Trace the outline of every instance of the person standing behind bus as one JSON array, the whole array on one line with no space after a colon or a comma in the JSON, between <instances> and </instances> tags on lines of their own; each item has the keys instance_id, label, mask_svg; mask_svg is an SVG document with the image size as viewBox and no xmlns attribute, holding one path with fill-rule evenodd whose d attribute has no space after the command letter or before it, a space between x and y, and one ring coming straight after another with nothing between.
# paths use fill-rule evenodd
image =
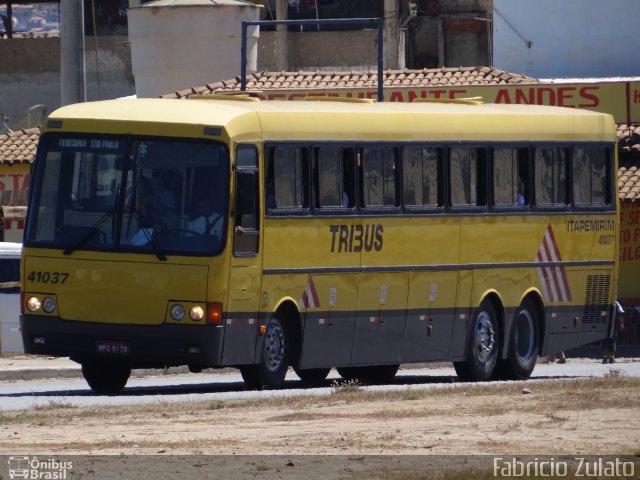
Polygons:
<instances>
[{"instance_id":1,"label":"person standing behind bus","mask_svg":"<svg viewBox=\"0 0 640 480\"><path fill-rule=\"evenodd\" d=\"M615 302L617 313L613 328L612 336L601 341L601 345L603 358L602 361L603 364L611 363L615 363L615 358L617 338L619 331L624 331L624 316L623 318L624 311L618 302Z\"/></svg>"},{"instance_id":2,"label":"person standing behind bus","mask_svg":"<svg viewBox=\"0 0 640 480\"><path fill-rule=\"evenodd\" d=\"M564 352L565 351L561 351L556 354L552 355L549 355L548 359L549 363L555 363L556 361L556 357L558 358L557 363L562 364L566 363L566 356Z\"/></svg>"}]
</instances>

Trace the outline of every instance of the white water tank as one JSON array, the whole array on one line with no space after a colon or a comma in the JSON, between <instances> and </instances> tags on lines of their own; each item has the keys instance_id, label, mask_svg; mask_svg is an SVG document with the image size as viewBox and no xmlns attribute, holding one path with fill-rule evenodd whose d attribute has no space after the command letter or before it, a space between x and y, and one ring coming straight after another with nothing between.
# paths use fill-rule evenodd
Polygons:
<instances>
[{"instance_id":1,"label":"white water tank","mask_svg":"<svg viewBox=\"0 0 640 480\"><path fill-rule=\"evenodd\" d=\"M241 73L241 22L259 20L261 7L244 0L158 0L128 9L128 25L132 59L132 69L135 79L137 97L156 97L192 87L234 78ZM250 26L247 32L247 73L257 69L257 46L260 29L256 26Z\"/></svg>"}]
</instances>

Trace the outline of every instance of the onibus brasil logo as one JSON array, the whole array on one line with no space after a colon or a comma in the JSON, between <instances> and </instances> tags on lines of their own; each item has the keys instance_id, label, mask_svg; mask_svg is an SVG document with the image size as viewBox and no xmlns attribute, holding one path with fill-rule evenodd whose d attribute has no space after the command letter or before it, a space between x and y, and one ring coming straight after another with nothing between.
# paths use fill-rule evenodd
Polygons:
<instances>
[{"instance_id":1,"label":"onibus brasil logo","mask_svg":"<svg viewBox=\"0 0 640 480\"><path fill-rule=\"evenodd\" d=\"M72 462L68 461L61 461L52 458L42 459L38 459L38 457L20 456L10 456L8 461L9 469L9 479L16 479L47 480L64 480L68 478L67 474L73 467Z\"/></svg>"}]
</instances>

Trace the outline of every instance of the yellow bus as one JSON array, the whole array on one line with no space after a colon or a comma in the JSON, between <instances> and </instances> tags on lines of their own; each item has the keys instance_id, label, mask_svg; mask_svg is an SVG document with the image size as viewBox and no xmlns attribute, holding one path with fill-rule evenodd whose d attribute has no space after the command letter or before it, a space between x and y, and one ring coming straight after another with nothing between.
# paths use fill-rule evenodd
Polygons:
<instances>
[{"instance_id":1,"label":"yellow bus","mask_svg":"<svg viewBox=\"0 0 640 480\"><path fill-rule=\"evenodd\" d=\"M479 101L391 103L364 101L263 102L255 98L210 96L185 100L141 99L94 102L63 107L47 118L33 168L22 262L22 334L26 353L67 356L81 364L84 376L94 392L111 393L124 389L132 368L188 365L192 372L211 367L237 366L249 388L280 387L290 366L306 384L320 384L333 366L343 378L374 382L391 381L402 362L452 361L461 380L479 381L497 378L528 379L539 356L607 338L614 314L618 250L615 126L610 115L566 108L485 104Z\"/></svg>"}]
</instances>

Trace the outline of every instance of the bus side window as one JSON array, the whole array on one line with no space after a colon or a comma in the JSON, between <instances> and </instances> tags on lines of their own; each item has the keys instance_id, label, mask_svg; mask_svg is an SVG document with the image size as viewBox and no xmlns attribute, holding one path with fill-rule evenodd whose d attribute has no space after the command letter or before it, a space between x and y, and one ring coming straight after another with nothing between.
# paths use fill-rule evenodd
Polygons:
<instances>
[{"instance_id":1,"label":"bus side window","mask_svg":"<svg viewBox=\"0 0 640 480\"><path fill-rule=\"evenodd\" d=\"M486 151L482 148L454 147L449 149L449 185L451 206L457 207L464 206L481 206L486 205L487 188L486 173Z\"/></svg>"},{"instance_id":2,"label":"bus side window","mask_svg":"<svg viewBox=\"0 0 640 480\"><path fill-rule=\"evenodd\" d=\"M268 156L266 182L266 202L267 210L299 210L307 208L309 204L308 199L309 195L308 180L308 161L306 148L296 146L278 145L268 150Z\"/></svg>"},{"instance_id":3,"label":"bus side window","mask_svg":"<svg viewBox=\"0 0 640 480\"><path fill-rule=\"evenodd\" d=\"M362 151L363 198L365 207L394 207L399 205L397 184L398 186L398 180L399 170L396 165L395 150L391 147L365 147Z\"/></svg>"},{"instance_id":4,"label":"bus side window","mask_svg":"<svg viewBox=\"0 0 640 480\"><path fill-rule=\"evenodd\" d=\"M529 204L529 196L528 151L524 148L497 148L493 150L493 204L498 207L521 206L525 206Z\"/></svg>"},{"instance_id":5,"label":"bus side window","mask_svg":"<svg viewBox=\"0 0 640 480\"><path fill-rule=\"evenodd\" d=\"M576 206L605 206L610 202L609 189L609 181L607 151L601 147L591 148L577 147L573 149L572 163L573 193L573 199Z\"/></svg>"},{"instance_id":6,"label":"bus side window","mask_svg":"<svg viewBox=\"0 0 640 480\"><path fill-rule=\"evenodd\" d=\"M343 201L343 206L347 208L355 208L357 203L355 157L353 148L345 148L342 150L344 183L343 186L344 190Z\"/></svg>"},{"instance_id":7,"label":"bus side window","mask_svg":"<svg viewBox=\"0 0 640 480\"><path fill-rule=\"evenodd\" d=\"M407 207L434 207L441 206L442 190L440 187L442 152L442 148L428 148L411 146L403 148L402 152L403 172L403 193L404 205Z\"/></svg>"},{"instance_id":8,"label":"bus side window","mask_svg":"<svg viewBox=\"0 0 640 480\"><path fill-rule=\"evenodd\" d=\"M542 147L535 149L534 160L535 200L536 205L543 206L566 206L569 201L567 183L568 176L567 167L567 151L563 148L550 148Z\"/></svg>"},{"instance_id":9,"label":"bus side window","mask_svg":"<svg viewBox=\"0 0 640 480\"><path fill-rule=\"evenodd\" d=\"M315 169L317 190L316 193L317 200L316 205L319 208L338 208L342 206L343 202L342 198L343 188L343 174L341 150L337 147L320 147L316 149L315 154L316 167Z\"/></svg>"},{"instance_id":10,"label":"bus side window","mask_svg":"<svg viewBox=\"0 0 640 480\"><path fill-rule=\"evenodd\" d=\"M233 248L234 256L255 256L259 249L259 201L258 158L257 149L252 145L238 145L236 152L236 177L234 219L235 225L233 239Z\"/></svg>"},{"instance_id":11,"label":"bus side window","mask_svg":"<svg viewBox=\"0 0 640 480\"><path fill-rule=\"evenodd\" d=\"M314 206L320 209L331 208L352 208L355 204L355 182L353 153L351 149L333 146L322 146L315 149L315 164L314 173L315 199Z\"/></svg>"}]
</instances>

